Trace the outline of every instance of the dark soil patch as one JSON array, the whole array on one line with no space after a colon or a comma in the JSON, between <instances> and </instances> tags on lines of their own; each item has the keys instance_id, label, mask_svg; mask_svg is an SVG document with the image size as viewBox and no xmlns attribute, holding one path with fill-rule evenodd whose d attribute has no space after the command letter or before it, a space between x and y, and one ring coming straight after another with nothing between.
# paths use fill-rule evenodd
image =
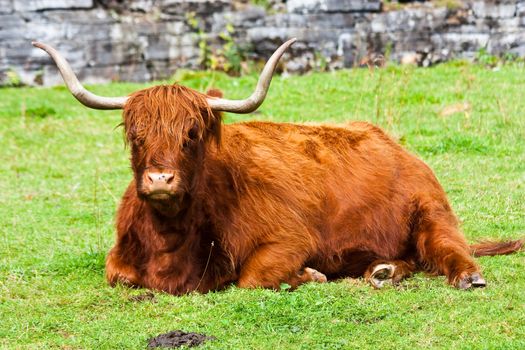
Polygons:
<instances>
[{"instance_id":1,"label":"dark soil patch","mask_svg":"<svg viewBox=\"0 0 525 350\"><path fill-rule=\"evenodd\" d=\"M183 346L192 347L197 346L208 340L213 340L217 338L205 335L191 332L187 333L179 330L175 330L149 339L147 348L150 349L159 347L166 348L175 348Z\"/></svg>"},{"instance_id":2,"label":"dark soil patch","mask_svg":"<svg viewBox=\"0 0 525 350\"><path fill-rule=\"evenodd\" d=\"M149 301L153 303L156 303L157 301L155 297L154 293L150 292L146 292L146 293L129 297L129 299L128 300L132 302L140 302Z\"/></svg>"}]
</instances>

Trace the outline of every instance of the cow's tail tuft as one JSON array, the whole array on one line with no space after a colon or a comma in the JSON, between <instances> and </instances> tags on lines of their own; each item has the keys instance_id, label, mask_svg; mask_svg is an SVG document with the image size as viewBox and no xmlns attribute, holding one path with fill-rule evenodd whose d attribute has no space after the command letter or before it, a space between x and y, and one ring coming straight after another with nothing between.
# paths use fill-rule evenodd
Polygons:
<instances>
[{"instance_id":1,"label":"cow's tail tuft","mask_svg":"<svg viewBox=\"0 0 525 350\"><path fill-rule=\"evenodd\" d=\"M518 239L520 240L515 240L499 242L489 241L484 241L469 246L472 255L476 257L486 256L503 255L511 254L516 252L520 250L524 247L525 239Z\"/></svg>"}]
</instances>

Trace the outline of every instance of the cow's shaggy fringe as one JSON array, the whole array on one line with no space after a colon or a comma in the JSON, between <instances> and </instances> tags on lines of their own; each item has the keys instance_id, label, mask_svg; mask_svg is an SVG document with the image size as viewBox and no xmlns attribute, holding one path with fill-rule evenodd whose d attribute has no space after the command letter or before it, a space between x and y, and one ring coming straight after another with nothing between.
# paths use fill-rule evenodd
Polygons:
<instances>
[{"instance_id":1,"label":"cow's shaggy fringe","mask_svg":"<svg viewBox=\"0 0 525 350\"><path fill-rule=\"evenodd\" d=\"M175 85L162 85L139 91L131 94L124 108L123 116L127 140L158 147L169 147L180 150L184 144L189 141L190 135L196 141L202 141L205 136L214 137L218 144L220 140L220 121L221 114L212 112L206 100L206 95L183 86ZM155 140L156 142L145 143L145 140ZM147 150L153 152L155 150Z\"/></svg>"}]
</instances>

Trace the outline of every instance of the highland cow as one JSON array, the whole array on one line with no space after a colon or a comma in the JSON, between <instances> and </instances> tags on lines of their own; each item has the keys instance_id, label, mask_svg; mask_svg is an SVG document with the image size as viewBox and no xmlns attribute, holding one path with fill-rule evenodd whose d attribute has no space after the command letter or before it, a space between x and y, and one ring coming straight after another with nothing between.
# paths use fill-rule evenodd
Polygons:
<instances>
[{"instance_id":1,"label":"highland cow","mask_svg":"<svg viewBox=\"0 0 525 350\"><path fill-rule=\"evenodd\" d=\"M69 89L80 102L93 109L123 109L123 122L126 139L131 151L131 163L134 177L124 194L117 216L117 239L106 260L106 275L110 285L121 283L155 289L178 295L194 291L203 292L221 289L231 284L246 288L262 287L278 289L283 282L294 288L306 282L363 276L379 289L386 282L395 283L417 271L446 275L449 283L458 288L484 287L486 283L472 256L504 254L516 251L522 247L524 241L490 242L469 246L458 228L458 222L436 177L427 165L404 149L377 127L364 122L355 122L344 125L309 125L263 122L247 122L223 125L221 111L246 114L253 111L264 101L277 61L294 40L290 40L280 47L265 66L254 93L247 100L225 100L217 90L206 95L177 84L157 86L138 91L126 97L104 97L95 95L84 89L65 60L50 46L39 43L33 44L46 51L55 61Z\"/></svg>"}]
</instances>

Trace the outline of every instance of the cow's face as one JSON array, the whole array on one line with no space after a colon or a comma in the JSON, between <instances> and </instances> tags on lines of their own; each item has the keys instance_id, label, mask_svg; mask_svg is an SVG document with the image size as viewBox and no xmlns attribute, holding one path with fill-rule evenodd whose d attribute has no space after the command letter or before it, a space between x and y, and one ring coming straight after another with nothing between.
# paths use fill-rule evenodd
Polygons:
<instances>
[{"instance_id":1,"label":"cow's face","mask_svg":"<svg viewBox=\"0 0 525 350\"><path fill-rule=\"evenodd\" d=\"M131 149L131 166L133 170L138 194L143 199L156 202L170 202L176 204L182 201L185 193L189 192L200 157L199 150L203 147L202 140L198 140L190 131L184 133L188 140L181 145L170 141L165 138L143 138L130 134L129 142Z\"/></svg>"},{"instance_id":2,"label":"cow's face","mask_svg":"<svg viewBox=\"0 0 525 350\"><path fill-rule=\"evenodd\" d=\"M131 149L131 164L134 174L138 196L158 207L170 207L171 211L180 209L195 185L197 176L202 169L202 162L206 148L211 140L218 141L220 126L220 114L212 112L206 104L205 96L187 88L175 85L171 86L160 86L140 91L132 95L124 110L124 121L127 141Z\"/></svg>"}]
</instances>

